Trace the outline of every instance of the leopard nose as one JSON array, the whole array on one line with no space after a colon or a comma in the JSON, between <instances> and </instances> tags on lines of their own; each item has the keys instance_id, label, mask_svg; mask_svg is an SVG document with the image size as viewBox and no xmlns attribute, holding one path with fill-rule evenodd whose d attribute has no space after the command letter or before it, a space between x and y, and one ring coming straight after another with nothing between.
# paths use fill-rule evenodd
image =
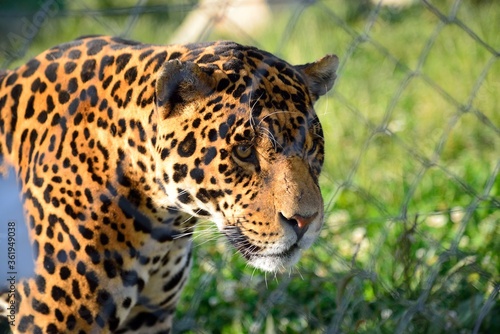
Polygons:
<instances>
[{"instance_id":1,"label":"leopard nose","mask_svg":"<svg viewBox=\"0 0 500 334\"><path fill-rule=\"evenodd\" d=\"M307 230L311 222L317 217L318 213L319 212L317 212L312 215L305 217L299 214L294 215L289 218L285 217L281 212L280 215L281 220L292 227L297 236L297 242L303 237Z\"/></svg>"}]
</instances>

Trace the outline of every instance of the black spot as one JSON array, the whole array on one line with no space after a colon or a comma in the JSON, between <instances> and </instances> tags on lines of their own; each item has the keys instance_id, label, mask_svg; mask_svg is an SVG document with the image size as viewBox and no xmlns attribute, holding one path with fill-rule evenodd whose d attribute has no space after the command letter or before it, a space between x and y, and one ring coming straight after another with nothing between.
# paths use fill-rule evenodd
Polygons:
<instances>
[{"instance_id":1,"label":"black spot","mask_svg":"<svg viewBox=\"0 0 500 334\"><path fill-rule=\"evenodd\" d=\"M87 188L85 188L84 193L88 202L90 203L88 204L92 204L93 202L93 197L91 191Z\"/></svg>"},{"instance_id":2,"label":"black spot","mask_svg":"<svg viewBox=\"0 0 500 334\"><path fill-rule=\"evenodd\" d=\"M40 80L40 78L37 78L32 82L31 87L31 91L34 93L38 92L43 93L45 90L47 86L45 83Z\"/></svg>"},{"instance_id":3,"label":"black spot","mask_svg":"<svg viewBox=\"0 0 500 334\"><path fill-rule=\"evenodd\" d=\"M54 262L51 257L47 256L45 256L44 259L44 267L46 271L50 274L53 274L55 271L55 266Z\"/></svg>"},{"instance_id":4,"label":"black spot","mask_svg":"<svg viewBox=\"0 0 500 334\"><path fill-rule=\"evenodd\" d=\"M228 133L229 127L227 123L221 123L219 127L219 134L222 139L224 139Z\"/></svg>"},{"instance_id":5,"label":"black spot","mask_svg":"<svg viewBox=\"0 0 500 334\"><path fill-rule=\"evenodd\" d=\"M165 148L163 148L161 152L161 159L164 160L168 157L170 153L169 149Z\"/></svg>"},{"instance_id":6,"label":"black spot","mask_svg":"<svg viewBox=\"0 0 500 334\"><path fill-rule=\"evenodd\" d=\"M32 308L36 311L42 314L46 315L50 313L50 310L47 304L43 302L38 301L37 299L33 298L32 301Z\"/></svg>"},{"instance_id":7,"label":"black spot","mask_svg":"<svg viewBox=\"0 0 500 334\"><path fill-rule=\"evenodd\" d=\"M131 58L131 54L126 53L118 56L116 60L116 69L115 74L119 74L124 68L127 65Z\"/></svg>"},{"instance_id":8,"label":"black spot","mask_svg":"<svg viewBox=\"0 0 500 334\"><path fill-rule=\"evenodd\" d=\"M209 165L216 156L217 154L217 149L214 147L209 147L208 149L207 147L204 157L204 163L205 165ZM215 130L214 131L215 133Z\"/></svg>"},{"instance_id":9,"label":"black spot","mask_svg":"<svg viewBox=\"0 0 500 334\"><path fill-rule=\"evenodd\" d=\"M130 68L125 72L124 77L125 81L130 85L136 80L137 76L137 67L135 66Z\"/></svg>"},{"instance_id":10,"label":"black spot","mask_svg":"<svg viewBox=\"0 0 500 334\"><path fill-rule=\"evenodd\" d=\"M47 324L46 333L51 334L55 334L59 333L59 332L56 325L54 323L50 323L48 326ZM57 311L59 310L57 309L56 309ZM61 314L62 316L62 313Z\"/></svg>"},{"instance_id":11,"label":"black spot","mask_svg":"<svg viewBox=\"0 0 500 334\"><path fill-rule=\"evenodd\" d=\"M210 216L210 213L207 211L202 209L198 209L194 211L198 214L196 215L208 217Z\"/></svg>"},{"instance_id":12,"label":"black spot","mask_svg":"<svg viewBox=\"0 0 500 334\"><path fill-rule=\"evenodd\" d=\"M221 197L225 196L224 195L224 192L221 190L209 190L208 192L210 197L215 199Z\"/></svg>"},{"instance_id":13,"label":"black spot","mask_svg":"<svg viewBox=\"0 0 500 334\"><path fill-rule=\"evenodd\" d=\"M68 62L64 64L64 68L65 74L70 74L74 71L77 66L78 65L74 62L68 61L70 62Z\"/></svg>"},{"instance_id":14,"label":"black spot","mask_svg":"<svg viewBox=\"0 0 500 334\"><path fill-rule=\"evenodd\" d=\"M47 243L49 242L45 243L44 248L46 255L49 255L50 256L54 254L54 248L51 243Z\"/></svg>"},{"instance_id":15,"label":"black spot","mask_svg":"<svg viewBox=\"0 0 500 334\"><path fill-rule=\"evenodd\" d=\"M89 257L90 257L93 264L98 264L100 261L100 255L99 253L94 246L90 245L86 245L88 246L85 246L85 251Z\"/></svg>"},{"instance_id":16,"label":"black spot","mask_svg":"<svg viewBox=\"0 0 500 334\"><path fill-rule=\"evenodd\" d=\"M86 273L85 277L89 286L89 288L92 293L95 291L99 284L99 280L95 272L93 271L91 271Z\"/></svg>"},{"instance_id":17,"label":"black spot","mask_svg":"<svg viewBox=\"0 0 500 334\"><path fill-rule=\"evenodd\" d=\"M92 230L85 227L86 226L80 225L79 224L78 229L80 233L85 239L90 240L92 239L94 234Z\"/></svg>"},{"instance_id":18,"label":"black spot","mask_svg":"<svg viewBox=\"0 0 500 334\"><path fill-rule=\"evenodd\" d=\"M48 184L45 190L44 191L43 196L44 194L44 200L46 203L50 203L51 198L50 193L53 189L53 186L49 184Z\"/></svg>"},{"instance_id":19,"label":"black spot","mask_svg":"<svg viewBox=\"0 0 500 334\"><path fill-rule=\"evenodd\" d=\"M128 297L126 298L125 298L122 304L123 307L125 308L129 308L131 305L131 299L132 298Z\"/></svg>"},{"instance_id":20,"label":"black spot","mask_svg":"<svg viewBox=\"0 0 500 334\"><path fill-rule=\"evenodd\" d=\"M226 123L227 123L229 127L230 126L234 125L234 124L236 120L236 115L232 114L230 115L229 115L227 120Z\"/></svg>"},{"instance_id":21,"label":"black spot","mask_svg":"<svg viewBox=\"0 0 500 334\"><path fill-rule=\"evenodd\" d=\"M95 55L101 51L103 47L104 46L108 44L105 40L101 39L91 39L87 44L87 55L91 56L94 55Z\"/></svg>"},{"instance_id":22,"label":"black spot","mask_svg":"<svg viewBox=\"0 0 500 334\"><path fill-rule=\"evenodd\" d=\"M100 211L103 213L108 213L109 211L109 207L110 207L112 203L111 199L109 199L106 195L102 194L101 194L99 198L102 204L100 208Z\"/></svg>"},{"instance_id":23,"label":"black spot","mask_svg":"<svg viewBox=\"0 0 500 334\"><path fill-rule=\"evenodd\" d=\"M60 64L56 62L48 65L45 70L45 75L48 80L53 83L54 82L57 80L57 70L59 65Z\"/></svg>"},{"instance_id":24,"label":"black spot","mask_svg":"<svg viewBox=\"0 0 500 334\"><path fill-rule=\"evenodd\" d=\"M117 92L120 87L121 83L121 81L116 81L111 90L111 96L115 96L116 94L116 90ZM116 99L115 100L116 102Z\"/></svg>"},{"instance_id":25,"label":"black spot","mask_svg":"<svg viewBox=\"0 0 500 334\"><path fill-rule=\"evenodd\" d=\"M48 115L46 111L43 111L38 115L37 120L40 124L44 124L47 119Z\"/></svg>"},{"instance_id":26,"label":"black spot","mask_svg":"<svg viewBox=\"0 0 500 334\"><path fill-rule=\"evenodd\" d=\"M178 199L181 203L188 204L192 202L193 200L190 194L187 190L179 189L178 190Z\"/></svg>"},{"instance_id":27,"label":"black spot","mask_svg":"<svg viewBox=\"0 0 500 334\"><path fill-rule=\"evenodd\" d=\"M201 57L199 59L197 62L198 63L212 63L217 61L221 58L217 55L213 54L208 53L210 54L205 54Z\"/></svg>"},{"instance_id":28,"label":"black spot","mask_svg":"<svg viewBox=\"0 0 500 334\"><path fill-rule=\"evenodd\" d=\"M59 103L63 104L69 101L70 97L70 95L67 91L63 90L61 91L60 91L58 95L58 99Z\"/></svg>"},{"instance_id":29,"label":"black spot","mask_svg":"<svg viewBox=\"0 0 500 334\"><path fill-rule=\"evenodd\" d=\"M222 109L223 108L223 104L221 103L217 104L213 107L213 112L216 112Z\"/></svg>"},{"instance_id":30,"label":"black spot","mask_svg":"<svg viewBox=\"0 0 500 334\"><path fill-rule=\"evenodd\" d=\"M102 83L102 87L105 89L107 89L111 83L113 79L113 76L111 75L105 79Z\"/></svg>"},{"instance_id":31,"label":"black spot","mask_svg":"<svg viewBox=\"0 0 500 334\"><path fill-rule=\"evenodd\" d=\"M115 174L119 183L120 184L125 187L130 187L132 183L131 182L130 178L126 175L123 169L123 165L121 161L120 161L116 168L116 174Z\"/></svg>"},{"instance_id":32,"label":"black spot","mask_svg":"<svg viewBox=\"0 0 500 334\"><path fill-rule=\"evenodd\" d=\"M191 178L193 178L197 183L198 184L202 183L202 182L204 178L204 170L199 168L195 168L191 170L190 173Z\"/></svg>"},{"instance_id":33,"label":"black spot","mask_svg":"<svg viewBox=\"0 0 500 334\"><path fill-rule=\"evenodd\" d=\"M6 82L6 86L8 86L13 85L16 81L18 77L18 74L16 72L12 72L7 78ZM15 86L19 86L21 85L17 85Z\"/></svg>"},{"instance_id":34,"label":"black spot","mask_svg":"<svg viewBox=\"0 0 500 334\"><path fill-rule=\"evenodd\" d=\"M80 124L83 119L83 115L81 113L77 113L77 114L74 119L74 125L77 126Z\"/></svg>"},{"instance_id":35,"label":"black spot","mask_svg":"<svg viewBox=\"0 0 500 334\"><path fill-rule=\"evenodd\" d=\"M133 224L136 231L146 233L150 233L152 228L152 224L148 217L146 216L133 205L129 200L122 196L121 196L118 202L120 208L127 218L134 218Z\"/></svg>"},{"instance_id":36,"label":"black spot","mask_svg":"<svg viewBox=\"0 0 500 334\"><path fill-rule=\"evenodd\" d=\"M203 188L202 188L200 189L199 189L196 195L197 200L198 199L204 203L208 203L210 199L210 196L207 190Z\"/></svg>"},{"instance_id":37,"label":"black spot","mask_svg":"<svg viewBox=\"0 0 500 334\"><path fill-rule=\"evenodd\" d=\"M182 53L178 52L174 52L170 55L169 60L170 60L178 58L182 56Z\"/></svg>"},{"instance_id":38,"label":"black spot","mask_svg":"<svg viewBox=\"0 0 500 334\"><path fill-rule=\"evenodd\" d=\"M47 113L53 112L52 111L55 109L55 105L52 96L48 95L46 101Z\"/></svg>"},{"instance_id":39,"label":"black spot","mask_svg":"<svg viewBox=\"0 0 500 334\"><path fill-rule=\"evenodd\" d=\"M127 197L128 200L133 206L138 207L140 206L142 198L141 193L136 189L130 189L129 193Z\"/></svg>"},{"instance_id":40,"label":"black spot","mask_svg":"<svg viewBox=\"0 0 500 334\"><path fill-rule=\"evenodd\" d=\"M142 312L138 314L133 318L127 322L127 328L131 329L133 331L137 331L140 327L145 328L154 326L158 321L158 316L154 313Z\"/></svg>"},{"instance_id":41,"label":"black spot","mask_svg":"<svg viewBox=\"0 0 500 334\"><path fill-rule=\"evenodd\" d=\"M161 243L168 241L172 241L175 234L169 227L156 227L152 229L151 234L151 238ZM142 264L145 264L149 262L149 258L144 258L141 260L145 263Z\"/></svg>"},{"instance_id":42,"label":"black spot","mask_svg":"<svg viewBox=\"0 0 500 334\"><path fill-rule=\"evenodd\" d=\"M37 224L39 225L36 225L35 230L36 235L39 235L37 236L41 235L42 231L43 228L41 224Z\"/></svg>"},{"instance_id":43,"label":"black spot","mask_svg":"<svg viewBox=\"0 0 500 334\"><path fill-rule=\"evenodd\" d=\"M174 167L174 173L173 178L174 182L179 182L181 181L187 176L188 168L186 164L174 164L173 169Z\"/></svg>"},{"instance_id":44,"label":"black spot","mask_svg":"<svg viewBox=\"0 0 500 334\"><path fill-rule=\"evenodd\" d=\"M28 315L30 316L23 316L20 320L18 326L18 330L21 332L26 332L30 326L34 323L34 316L32 315Z\"/></svg>"},{"instance_id":45,"label":"black spot","mask_svg":"<svg viewBox=\"0 0 500 334\"><path fill-rule=\"evenodd\" d=\"M104 78L104 72L106 67L112 65L114 61L114 56L111 56L105 55L101 58L99 72L98 77L99 75L99 80L103 80ZM112 78L111 76L108 78Z\"/></svg>"},{"instance_id":46,"label":"black spot","mask_svg":"<svg viewBox=\"0 0 500 334\"><path fill-rule=\"evenodd\" d=\"M57 308L55 310L55 314L56 318L59 322L63 322L64 320L64 316L62 312ZM53 333L57 333L57 328L56 331Z\"/></svg>"},{"instance_id":47,"label":"black spot","mask_svg":"<svg viewBox=\"0 0 500 334\"><path fill-rule=\"evenodd\" d=\"M116 277L117 273L116 265L115 264L112 260L106 259L103 262L103 264L106 274L110 279Z\"/></svg>"},{"instance_id":48,"label":"black spot","mask_svg":"<svg viewBox=\"0 0 500 334\"><path fill-rule=\"evenodd\" d=\"M95 74L96 63L96 59L88 59L90 60L86 60L82 67L81 74L80 74L82 82L86 82L93 78Z\"/></svg>"},{"instance_id":49,"label":"black spot","mask_svg":"<svg viewBox=\"0 0 500 334\"><path fill-rule=\"evenodd\" d=\"M81 298L81 294L79 285L79 281L75 279L73 279L72 284L72 294L76 299L80 299Z\"/></svg>"},{"instance_id":50,"label":"black spot","mask_svg":"<svg viewBox=\"0 0 500 334\"><path fill-rule=\"evenodd\" d=\"M68 58L75 60L79 59L81 55L81 51L76 49L72 50L68 53Z\"/></svg>"},{"instance_id":51,"label":"black spot","mask_svg":"<svg viewBox=\"0 0 500 334\"><path fill-rule=\"evenodd\" d=\"M107 235L103 233L101 233L100 236L100 241L102 245L107 245L109 243L109 239Z\"/></svg>"},{"instance_id":52,"label":"black spot","mask_svg":"<svg viewBox=\"0 0 500 334\"><path fill-rule=\"evenodd\" d=\"M221 159L222 160L226 159L228 157L229 153L228 151L224 149L220 149L219 151Z\"/></svg>"},{"instance_id":53,"label":"black spot","mask_svg":"<svg viewBox=\"0 0 500 334\"><path fill-rule=\"evenodd\" d=\"M93 318L92 314L88 308L83 305L81 305L78 311L78 313L82 319L86 321L89 325L92 324L93 320Z\"/></svg>"},{"instance_id":54,"label":"black spot","mask_svg":"<svg viewBox=\"0 0 500 334\"><path fill-rule=\"evenodd\" d=\"M151 65L151 64L155 63L155 65L152 72L154 73L155 72L164 64L167 57L167 52L165 51L163 51L150 58L146 64L145 69L146 71ZM173 53L170 57L170 59L174 59L172 58L174 54Z\"/></svg>"},{"instance_id":55,"label":"black spot","mask_svg":"<svg viewBox=\"0 0 500 334\"><path fill-rule=\"evenodd\" d=\"M59 250L59 252L57 254L57 258L60 263L65 263L67 260L67 254L65 250Z\"/></svg>"},{"instance_id":56,"label":"black spot","mask_svg":"<svg viewBox=\"0 0 500 334\"><path fill-rule=\"evenodd\" d=\"M79 274L83 276L86 272L86 266L84 262L80 261L79 261L76 268L77 268L78 275Z\"/></svg>"},{"instance_id":57,"label":"black spot","mask_svg":"<svg viewBox=\"0 0 500 334\"><path fill-rule=\"evenodd\" d=\"M57 286L53 286L52 288L51 295L53 299L53 300L57 301L62 298L65 298L66 296L66 292L62 289Z\"/></svg>"},{"instance_id":58,"label":"black spot","mask_svg":"<svg viewBox=\"0 0 500 334\"><path fill-rule=\"evenodd\" d=\"M44 294L45 292L46 286L46 282L44 277L40 275L37 275L35 279L35 283L40 294Z\"/></svg>"},{"instance_id":59,"label":"black spot","mask_svg":"<svg viewBox=\"0 0 500 334\"><path fill-rule=\"evenodd\" d=\"M34 115L35 111L34 106L34 101L35 97L33 94L28 101L25 112L25 118L28 119L32 117Z\"/></svg>"},{"instance_id":60,"label":"black spot","mask_svg":"<svg viewBox=\"0 0 500 334\"><path fill-rule=\"evenodd\" d=\"M71 218L76 219L78 216L76 212L75 212L73 208L70 204L66 204L65 207L65 213L69 215Z\"/></svg>"},{"instance_id":61,"label":"black spot","mask_svg":"<svg viewBox=\"0 0 500 334\"><path fill-rule=\"evenodd\" d=\"M124 286L125 287L133 286L137 284L139 280L139 277L136 271L132 270L128 271L129 270L123 270L120 275Z\"/></svg>"},{"instance_id":62,"label":"black spot","mask_svg":"<svg viewBox=\"0 0 500 334\"><path fill-rule=\"evenodd\" d=\"M173 276L163 287L163 291L165 292L169 292L173 290L180 282L184 274L183 267L180 271Z\"/></svg>"},{"instance_id":63,"label":"black spot","mask_svg":"<svg viewBox=\"0 0 500 334\"><path fill-rule=\"evenodd\" d=\"M139 55L139 60L143 60L154 52L153 49L149 49L143 52Z\"/></svg>"},{"instance_id":64,"label":"black spot","mask_svg":"<svg viewBox=\"0 0 500 334\"><path fill-rule=\"evenodd\" d=\"M66 321L66 325L67 329L71 331L72 330L75 328L76 324L76 319L74 315L70 314L67 319Z\"/></svg>"},{"instance_id":65,"label":"black spot","mask_svg":"<svg viewBox=\"0 0 500 334\"><path fill-rule=\"evenodd\" d=\"M236 73L230 73L227 75L229 79L232 83L236 83L240 78L240 75ZM233 88L234 90L234 86L232 86ZM228 93L230 93L229 90ZM231 90L232 92L232 89Z\"/></svg>"},{"instance_id":66,"label":"black spot","mask_svg":"<svg viewBox=\"0 0 500 334\"><path fill-rule=\"evenodd\" d=\"M201 119L200 118L196 118L192 123L193 128L198 128L201 122Z\"/></svg>"},{"instance_id":67,"label":"black spot","mask_svg":"<svg viewBox=\"0 0 500 334\"><path fill-rule=\"evenodd\" d=\"M208 135L209 140L212 142L216 141L218 137L217 131L214 129L210 129Z\"/></svg>"},{"instance_id":68,"label":"black spot","mask_svg":"<svg viewBox=\"0 0 500 334\"><path fill-rule=\"evenodd\" d=\"M196 140L194 134L194 132L190 131L186 136L179 144L178 147L178 152L179 156L184 157L189 157L193 155L196 149Z\"/></svg>"},{"instance_id":69,"label":"black spot","mask_svg":"<svg viewBox=\"0 0 500 334\"><path fill-rule=\"evenodd\" d=\"M36 59L32 59L25 64L26 69L22 74L22 76L26 78L32 75L36 72L39 67L41 63Z\"/></svg>"},{"instance_id":70,"label":"black spot","mask_svg":"<svg viewBox=\"0 0 500 334\"><path fill-rule=\"evenodd\" d=\"M99 315L106 319L108 319L108 321L117 320L116 317L116 305L114 301L113 297L110 293L105 290L100 290L97 294L96 303L101 306L101 311ZM110 324L110 328L112 328L116 329L115 325Z\"/></svg>"}]
</instances>

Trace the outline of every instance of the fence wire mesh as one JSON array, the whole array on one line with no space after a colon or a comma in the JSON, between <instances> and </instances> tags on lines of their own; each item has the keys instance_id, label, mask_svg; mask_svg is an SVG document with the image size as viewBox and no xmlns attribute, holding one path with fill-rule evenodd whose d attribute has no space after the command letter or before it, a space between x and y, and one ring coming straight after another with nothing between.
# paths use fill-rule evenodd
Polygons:
<instances>
[{"instance_id":1,"label":"fence wire mesh","mask_svg":"<svg viewBox=\"0 0 500 334\"><path fill-rule=\"evenodd\" d=\"M276 0L267 2L256 0L148 1L46 0L20 3L24 6L3 4L0 14L0 62L2 68L13 68L50 46L82 35L95 34L117 35L146 42L161 43L230 39L270 51L293 63L309 62L327 53L336 53L341 60L335 89L315 106L324 126L327 145L325 167L321 182L327 214L323 233L315 246L304 254L299 266L286 274L269 277L246 266L230 247L216 237L215 227L203 222L195 239L195 262L189 284L180 303L175 326L175 332L268 333L322 332L331 333L369 332L380 333L500 333L500 153L500 33L500 4L496 1L425 0L419 1ZM0 193L9 198L16 196L3 185Z\"/></svg>"}]
</instances>

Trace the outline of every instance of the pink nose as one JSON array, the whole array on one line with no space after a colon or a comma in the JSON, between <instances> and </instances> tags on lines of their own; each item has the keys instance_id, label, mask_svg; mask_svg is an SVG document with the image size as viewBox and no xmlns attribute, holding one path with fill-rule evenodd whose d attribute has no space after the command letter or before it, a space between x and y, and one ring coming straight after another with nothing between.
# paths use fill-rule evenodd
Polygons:
<instances>
[{"instance_id":1,"label":"pink nose","mask_svg":"<svg viewBox=\"0 0 500 334\"><path fill-rule=\"evenodd\" d=\"M311 216L307 217L304 217L298 214L295 215L291 217L291 219L296 220L298 228L301 229L307 228L310 223L315 219L318 213L316 213Z\"/></svg>"},{"instance_id":2,"label":"pink nose","mask_svg":"<svg viewBox=\"0 0 500 334\"><path fill-rule=\"evenodd\" d=\"M282 214L280 214L282 220L292 227L294 230L297 236L297 241L299 241L303 236L307 230L311 222L317 217L318 213L317 212L312 215L308 217L305 217L299 214L296 214L289 218L287 218Z\"/></svg>"}]
</instances>

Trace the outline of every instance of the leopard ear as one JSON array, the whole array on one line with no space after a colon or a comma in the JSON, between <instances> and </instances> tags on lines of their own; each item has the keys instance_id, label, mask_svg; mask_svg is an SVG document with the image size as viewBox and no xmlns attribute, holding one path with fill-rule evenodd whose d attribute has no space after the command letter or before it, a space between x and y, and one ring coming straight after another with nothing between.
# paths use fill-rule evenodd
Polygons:
<instances>
[{"instance_id":1,"label":"leopard ear","mask_svg":"<svg viewBox=\"0 0 500 334\"><path fill-rule=\"evenodd\" d=\"M167 62L163 65L157 77L155 90L156 94L156 105L164 120L165 119L178 113L188 104L208 95L215 89L215 81L210 75L205 72L196 64L192 62L181 62L178 58Z\"/></svg>"},{"instance_id":2,"label":"leopard ear","mask_svg":"<svg viewBox=\"0 0 500 334\"><path fill-rule=\"evenodd\" d=\"M336 72L338 65L338 57L334 55L327 55L316 62L294 66L304 74L313 102L316 102L319 97L327 93L332 88L336 78Z\"/></svg>"}]
</instances>

